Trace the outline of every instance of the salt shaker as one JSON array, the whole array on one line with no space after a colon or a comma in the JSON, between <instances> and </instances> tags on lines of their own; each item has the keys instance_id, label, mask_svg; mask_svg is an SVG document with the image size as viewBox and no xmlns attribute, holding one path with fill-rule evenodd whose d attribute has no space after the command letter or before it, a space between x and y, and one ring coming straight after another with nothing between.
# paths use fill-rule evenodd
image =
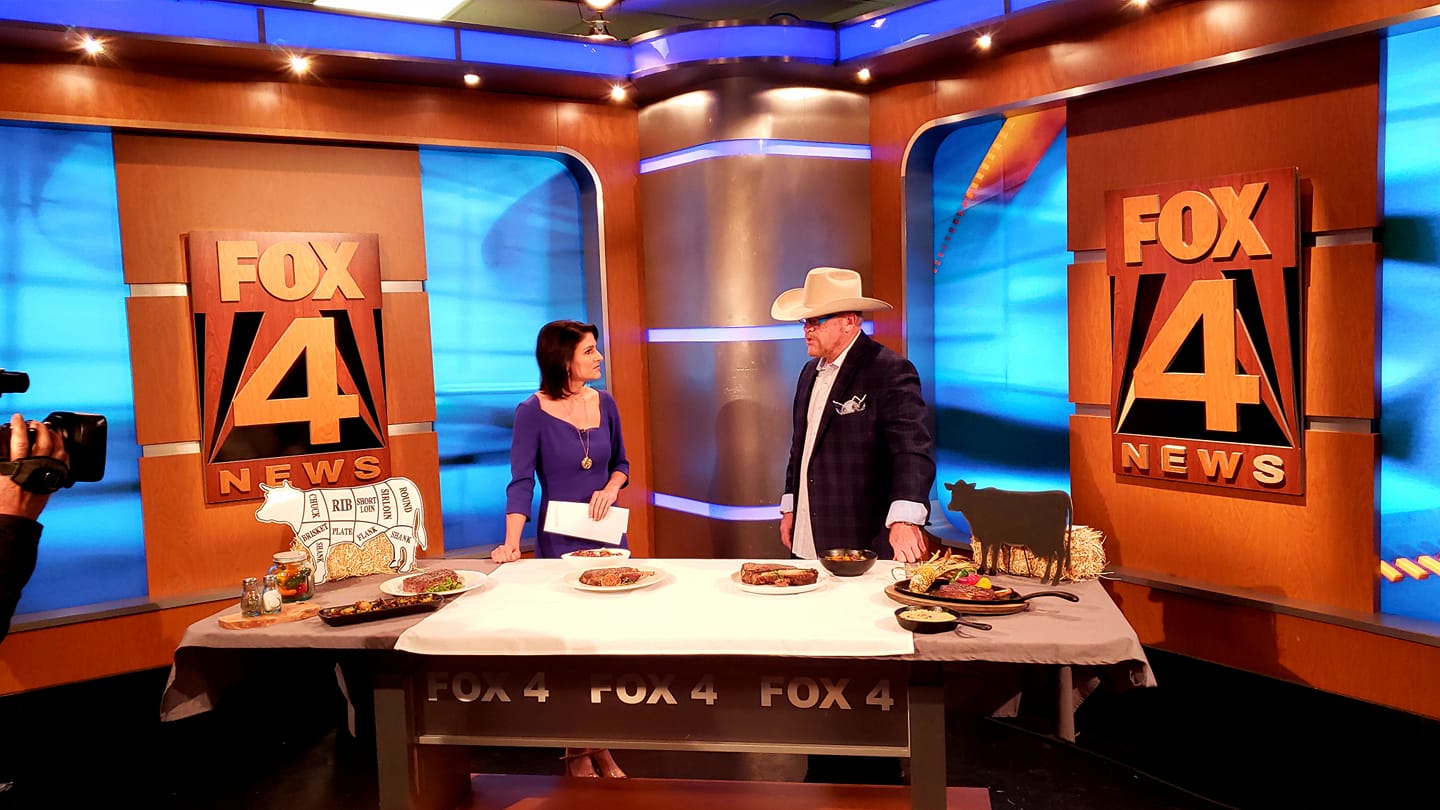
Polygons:
<instances>
[{"instance_id":1,"label":"salt shaker","mask_svg":"<svg viewBox=\"0 0 1440 810\"><path fill-rule=\"evenodd\" d=\"M263 600L262 590L259 578L249 577L243 580L242 584L241 607L241 614L245 617L255 617L262 614Z\"/></svg>"},{"instance_id":2,"label":"salt shaker","mask_svg":"<svg viewBox=\"0 0 1440 810\"><path fill-rule=\"evenodd\" d=\"M280 614L282 607L282 596L278 579L274 574L267 574L264 579L264 588L261 597L261 612L265 614Z\"/></svg>"}]
</instances>

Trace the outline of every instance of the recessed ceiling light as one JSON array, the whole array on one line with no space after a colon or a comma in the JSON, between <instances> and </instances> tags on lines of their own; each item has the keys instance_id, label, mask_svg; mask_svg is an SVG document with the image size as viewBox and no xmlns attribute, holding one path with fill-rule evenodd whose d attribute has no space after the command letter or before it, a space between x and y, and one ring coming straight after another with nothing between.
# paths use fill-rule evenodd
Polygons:
<instances>
[{"instance_id":1,"label":"recessed ceiling light","mask_svg":"<svg viewBox=\"0 0 1440 810\"><path fill-rule=\"evenodd\" d=\"M305 74L309 72L310 68L310 61L308 57L297 55L293 55L289 57L289 67L291 71L297 74Z\"/></svg>"},{"instance_id":2,"label":"recessed ceiling light","mask_svg":"<svg viewBox=\"0 0 1440 810\"><path fill-rule=\"evenodd\" d=\"M856 73L856 77L859 82L864 83L871 81L872 75L869 68L862 68Z\"/></svg>"},{"instance_id":3,"label":"recessed ceiling light","mask_svg":"<svg viewBox=\"0 0 1440 810\"><path fill-rule=\"evenodd\" d=\"M623 101L627 98L628 93L624 85L618 83L611 86L610 98L615 101Z\"/></svg>"},{"instance_id":4,"label":"recessed ceiling light","mask_svg":"<svg viewBox=\"0 0 1440 810\"><path fill-rule=\"evenodd\" d=\"M464 75L463 79L465 86L474 87L479 85L481 81L481 77L477 74L473 73L468 73Z\"/></svg>"},{"instance_id":5,"label":"recessed ceiling light","mask_svg":"<svg viewBox=\"0 0 1440 810\"><path fill-rule=\"evenodd\" d=\"M104 42L87 34L81 38L80 47L84 52L93 56L103 54L106 48Z\"/></svg>"},{"instance_id":6,"label":"recessed ceiling light","mask_svg":"<svg viewBox=\"0 0 1440 810\"><path fill-rule=\"evenodd\" d=\"M982 50L989 49L993 43L992 34L986 33L979 36L976 41L977 46Z\"/></svg>"},{"instance_id":7,"label":"recessed ceiling light","mask_svg":"<svg viewBox=\"0 0 1440 810\"><path fill-rule=\"evenodd\" d=\"M439 21L446 19L464 0L316 0L314 5L318 7L398 17Z\"/></svg>"}]
</instances>

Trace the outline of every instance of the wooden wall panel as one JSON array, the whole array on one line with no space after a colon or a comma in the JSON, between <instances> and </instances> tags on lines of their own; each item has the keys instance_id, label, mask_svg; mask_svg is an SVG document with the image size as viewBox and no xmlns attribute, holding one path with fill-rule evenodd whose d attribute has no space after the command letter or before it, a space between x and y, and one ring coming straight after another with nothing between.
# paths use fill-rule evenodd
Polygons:
<instances>
[{"instance_id":1,"label":"wooden wall panel","mask_svg":"<svg viewBox=\"0 0 1440 810\"><path fill-rule=\"evenodd\" d=\"M151 598L181 595L233 587L238 595L243 577L264 575L273 553L287 548L293 535L288 526L257 523L253 518L261 500L206 505L200 453L179 455L141 457L139 464L148 579Z\"/></svg>"},{"instance_id":2,"label":"wooden wall panel","mask_svg":"<svg viewBox=\"0 0 1440 810\"><path fill-rule=\"evenodd\" d=\"M425 264L418 153L411 148L382 148L115 134L114 145L121 228L127 283L187 282L182 236L192 230L331 232L371 232L380 234L381 270L383 280L424 280Z\"/></svg>"},{"instance_id":3,"label":"wooden wall panel","mask_svg":"<svg viewBox=\"0 0 1440 810\"><path fill-rule=\"evenodd\" d=\"M1067 310L1069 349L1069 401L1078 403L1108 406L1110 401L1111 328L1109 279L1105 263L1083 263L1070 266L1068 276Z\"/></svg>"},{"instance_id":4,"label":"wooden wall panel","mask_svg":"<svg viewBox=\"0 0 1440 810\"><path fill-rule=\"evenodd\" d=\"M872 295L895 305L894 310L876 312L873 317L876 339L894 350L904 353L906 344L905 250L906 240L903 223L896 221L905 209L904 174L908 143L918 123L934 117L934 88L921 82L871 96L870 123L872 147L871 164L871 211Z\"/></svg>"},{"instance_id":5,"label":"wooden wall panel","mask_svg":"<svg viewBox=\"0 0 1440 810\"><path fill-rule=\"evenodd\" d=\"M435 386L431 346L430 312L428 294L423 292L392 292L382 294L382 322L384 334L384 355L387 400L387 417L390 424L418 422L433 422L436 418Z\"/></svg>"},{"instance_id":6,"label":"wooden wall panel","mask_svg":"<svg viewBox=\"0 0 1440 810\"><path fill-rule=\"evenodd\" d=\"M1371 419L1378 418L1378 348L1380 248L1374 243L1311 248L1305 251L1309 272L1305 298L1307 333L1304 367L1305 371L1304 410L1307 415Z\"/></svg>"},{"instance_id":7,"label":"wooden wall panel","mask_svg":"<svg viewBox=\"0 0 1440 810\"><path fill-rule=\"evenodd\" d=\"M225 602L203 603L100 620L11 633L4 641L4 654L0 658L0 695L71 683L169 665L185 631L192 623L215 613L225 606ZM238 580L235 585L237 603L240 586Z\"/></svg>"},{"instance_id":8,"label":"wooden wall panel","mask_svg":"<svg viewBox=\"0 0 1440 810\"><path fill-rule=\"evenodd\" d=\"M1224 603L1113 580L1105 584L1144 644L1440 720L1440 691L1434 689L1434 673L1440 672L1440 648L1349 627L1232 603Z\"/></svg>"},{"instance_id":9,"label":"wooden wall panel","mask_svg":"<svg viewBox=\"0 0 1440 810\"><path fill-rule=\"evenodd\" d=\"M1377 183L1380 48L1376 39L1362 38L1074 99L1069 106L1068 160L1069 196L1069 246L1073 251L1104 248L1104 193L1108 190L1169 181L1298 165L1302 183L1310 188L1305 231L1322 231L1376 227L1379 215Z\"/></svg>"},{"instance_id":10,"label":"wooden wall panel","mask_svg":"<svg viewBox=\"0 0 1440 810\"><path fill-rule=\"evenodd\" d=\"M418 555L427 557L439 556L444 553L443 518L439 469L436 460L438 456L438 435L434 432L394 435L390 437L392 475L411 479L420 490L424 505L427 536L427 549ZM497 544L503 540L504 525L496 525L494 540Z\"/></svg>"},{"instance_id":11,"label":"wooden wall panel","mask_svg":"<svg viewBox=\"0 0 1440 810\"><path fill-rule=\"evenodd\" d=\"M128 320L137 442L142 445L200 440L201 436L193 329L188 298L175 297L129 297L126 302Z\"/></svg>"},{"instance_id":12,"label":"wooden wall panel","mask_svg":"<svg viewBox=\"0 0 1440 810\"><path fill-rule=\"evenodd\" d=\"M1378 439L1374 434L1306 431L1306 494L1296 498L1201 486L1182 486L1118 477L1112 470L1109 418L1080 416L1071 417L1071 485L1075 523L1097 527L1107 535L1106 554L1113 565L1149 572L1369 613L1375 609L1376 519L1374 500Z\"/></svg>"}]
</instances>

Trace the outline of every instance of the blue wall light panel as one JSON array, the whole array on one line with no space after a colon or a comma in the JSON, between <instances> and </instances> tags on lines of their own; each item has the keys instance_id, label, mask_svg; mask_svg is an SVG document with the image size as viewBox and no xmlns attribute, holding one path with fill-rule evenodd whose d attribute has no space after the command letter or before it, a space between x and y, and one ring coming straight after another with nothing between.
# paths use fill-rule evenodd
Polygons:
<instances>
[{"instance_id":1,"label":"blue wall light panel","mask_svg":"<svg viewBox=\"0 0 1440 810\"><path fill-rule=\"evenodd\" d=\"M56 410L100 413L107 417L109 428L105 475L100 483L79 483L54 495L40 519L44 526L37 569L19 604L18 613L33 613L146 596L147 586L129 346L114 165L110 131L0 125L0 267L0 367L30 374L29 392L6 395L0 405L5 417L17 411L37 420Z\"/></svg>"},{"instance_id":2,"label":"blue wall light panel","mask_svg":"<svg viewBox=\"0 0 1440 810\"><path fill-rule=\"evenodd\" d=\"M114 31L182 38L206 39L254 43L259 41L258 17L255 6L203 0L57 0L0 0L0 19L61 26L90 31Z\"/></svg>"},{"instance_id":3,"label":"blue wall light panel","mask_svg":"<svg viewBox=\"0 0 1440 810\"><path fill-rule=\"evenodd\" d=\"M636 41L631 44L635 75L642 75L676 65L722 59L749 58L775 58L831 64L836 61L836 33L829 27L794 25L736 25L690 30Z\"/></svg>"},{"instance_id":4,"label":"blue wall light panel","mask_svg":"<svg viewBox=\"0 0 1440 810\"><path fill-rule=\"evenodd\" d=\"M445 536L447 549L498 543L504 539L505 488L510 479L509 452L515 406L539 388L534 342L541 326L555 319L595 320L599 313L586 313L586 275L582 243L581 194L568 166L554 157L489 151L422 148L420 153L430 309Z\"/></svg>"},{"instance_id":5,"label":"blue wall light panel","mask_svg":"<svg viewBox=\"0 0 1440 810\"><path fill-rule=\"evenodd\" d=\"M455 30L445 27L411 22L300 10L268 8L264 12L266 41L271 44L295 50L322 50L393 55L435 59L456 59Z\"/></svg>"},{"instance_id":6,"label":"blue wall light panel","mask_svg":"<svg viewBox=\"0 0 1440 810\"><path fill-rule=\"evenodd\" d=\"M1440 296L1440 153L1434 148L1440 127L1440 84L1434 80L1440 69L1440 27L1390 37L1387 43L1384 88L1384 252L1382 272L1381 368L1380 557L1386 560L1440 554L1440 355L1433 349L1440 341L1440 326L1433 309ZM1440 577L1420 581L1380 582L1380 608L1384 612L1440 621Z\"/></svg>"},{"instance_id":7,"label":"blue wall light panel","mask_svg":"<svg viewBox=\"0 0 1440 810\"><path fill-rule=\"evenodd\" d=\"M485 63L550 70L621 79L631 72L630 50L623 44L610 45L584 40L573 41L477 30L460 30L460 57L464 62Z\"/></svg>"},{"instance_id":8,"label":"blue wall light panel","mask_svg":"<svg viewBox=\"0 0 1440 810\"><path fill-rule=\"evenodd\" d=\"M1003 17L1005 12L1004 0L932 0L838 28L838 56L841 63L957 31L979 22Z\"/></svg>"}]
</instances>

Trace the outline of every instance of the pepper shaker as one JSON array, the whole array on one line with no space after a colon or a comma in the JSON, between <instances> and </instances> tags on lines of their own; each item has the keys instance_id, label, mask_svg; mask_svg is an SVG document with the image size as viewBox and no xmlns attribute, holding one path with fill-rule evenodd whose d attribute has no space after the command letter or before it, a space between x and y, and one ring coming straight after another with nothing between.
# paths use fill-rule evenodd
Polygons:
<instances>
[{"instance_id":1,"label":"pepper shaker","mask_svg":"<svg viewBox=\"0 0 1440 810\"><path fill-rule=\"evenodd\" d=\"M261 584L258 578L248 577L243 580L242 584L241 607L241 614L245 617L255 617L262 614L263 601Z\"/></svg>"}]
</instances>

